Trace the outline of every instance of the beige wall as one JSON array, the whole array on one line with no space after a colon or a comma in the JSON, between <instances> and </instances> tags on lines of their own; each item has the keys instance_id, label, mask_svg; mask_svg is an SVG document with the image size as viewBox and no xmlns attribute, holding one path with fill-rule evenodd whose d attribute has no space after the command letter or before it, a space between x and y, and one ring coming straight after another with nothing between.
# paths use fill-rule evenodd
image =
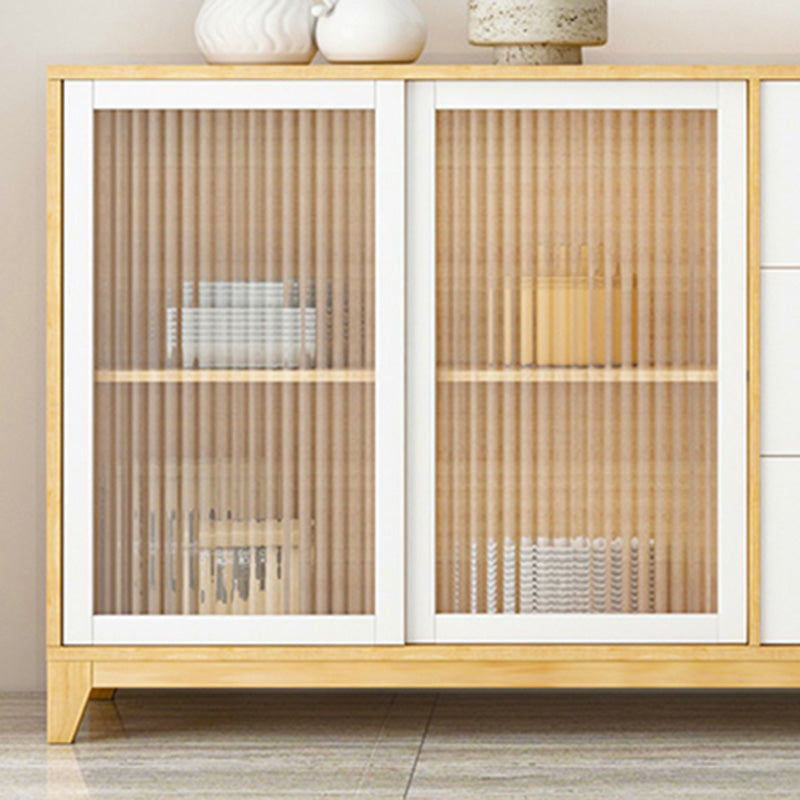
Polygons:
<instances>
[{"instance_id":1,"label":"beige wall","mask_svg":"<svg viewBox=\"0 0 800 800\"><path fill-rule=\"evenodd\" d=\"M44 429L45 278L44 197L45 66L50 63L197 62L191 24L201 0L0 0L0 69L4 79L0 119L0 689L41 689L44 678L44 596L45 452ZM668 0L611 0L611 41L607 47L587 54L590 61L648 63L731 63L800 61L800 5L794 0ZM431 29L425 60L486 60L488 53L466 45L466 0L419 0Z\"/></svg>"}]
</instances>

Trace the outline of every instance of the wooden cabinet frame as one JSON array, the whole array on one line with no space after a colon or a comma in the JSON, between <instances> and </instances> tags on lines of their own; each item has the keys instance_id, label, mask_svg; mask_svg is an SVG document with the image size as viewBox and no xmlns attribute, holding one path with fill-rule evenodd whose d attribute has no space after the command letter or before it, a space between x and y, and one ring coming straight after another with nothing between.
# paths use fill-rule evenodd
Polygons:
<instances>
[{"instance_id":1,"label":"wooden cabinet frame","mask_svg":"<svg viewBox=\"0 0 800 800\"><path fill-rule=\"evenodd\" d=\"M608 67L358 66L264 67L148 66L51 67L48 77L48 122L47 447L47 591L48 739L52 742L72 742L93 689L124 687L737 687L800 687L800 646L764 646L760 645L759 476L759 191L759 92L761 80L799 80L800 67ZM104 79L124 81L189 80L393 80L398 81L473 80L678 80L746 81L748 89L748 515L747 644L735 645L431 645L334 647L228 646L199 647L65 646L63 636L62 573L63 435L62 336L63 320L62 299L63 171L62 167L63 81ZM412 529L416 520L412 509L407 522Z\"/></svg>"}]
</instances>

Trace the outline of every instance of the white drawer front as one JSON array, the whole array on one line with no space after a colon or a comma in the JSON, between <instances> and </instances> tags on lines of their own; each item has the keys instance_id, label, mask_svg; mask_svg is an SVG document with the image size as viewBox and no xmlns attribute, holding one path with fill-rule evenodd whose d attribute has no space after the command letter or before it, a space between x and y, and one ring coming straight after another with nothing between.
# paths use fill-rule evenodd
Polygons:
<instances>
[{"instance_id":1,"label":"white drawer front","mask_svg":"<svg viewBox=\"0 0 800 800\"><path fill-rule=\"evenodd\" d=\"M763 266L800 266L800 82L765 82L762 86L761 112L762 116L761 203L762 208L761 257Z\"/></svg>"},{"instance_id":2,"label":"white drawer front","mask_svg":"<svg viewBox=\"0 0 800 800\"><path fill-rule=\"evenodd\" d=\"M761 498L761 614L762 639L766 644L800 643L800 458L763 458L761 464L762 493Z\"/></svg>"},{"instance_id":3,"label":"white drawer front","mask_svg":"<svg viewBox=\"0 0 800 800\"><path fill-rule=\"evenodd\" d=\"M761 452L765 455L800 455L800 270L763 270L762 274L761 295L761 355L762 361Z\"/></svg>"}]
</instances>

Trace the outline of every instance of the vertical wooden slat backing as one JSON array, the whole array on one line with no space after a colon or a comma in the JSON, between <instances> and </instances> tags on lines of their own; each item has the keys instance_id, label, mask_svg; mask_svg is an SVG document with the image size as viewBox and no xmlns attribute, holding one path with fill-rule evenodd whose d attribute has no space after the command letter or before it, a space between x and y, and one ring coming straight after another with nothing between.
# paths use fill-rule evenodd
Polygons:
<instances>
[{"instance_id":1,"label":"vertical wooden slat backing","mask_svg":"<svg viewBox=\"0 0 800 800\"><path fill-rule=\"evenodd\" d=\"M636 310L634 315L637 334L636 341L636 358L645 363L652 361L651 334L651 300L652 296L651 267L653 256L654 228L649 223L654 214L652 193L650 189L649 175L640 169L635 193L636 201L635 223L637 228L635 256L638 267L635 284ZM647 488L637 494L635 525L637 531L649 531L651 526L655 465L653 444L649 431L653 410L653 385L646 385L636 388L637 401L634 421L636 437L636 463ZM636 548L631 550L632 574L636 579L632 592L639 602L632 610L646 613L655 611L654 562L654 548L650 536L636 534ZM647 153L652 153L652 130L644 124L636 124L632 146L636 155L644 160ZM607 115L610 124L613 116Z\"/></svg>"},{"instance_id":2,"label":"vertical wooden slat backing","mask_svg":"<svg viewBox=\"0 0 800 800\"><path fill-rule=\"evenodd\" d=\"M438 450L439 443L452 441L445 431L437 439L435 479L440 501L436 505L435 523L437 532L435 572L436 578L436 606L455 610L453 591L455 583L451 523L455 498L452 479L454 460ZM439 136L437 142L436 177L437 194L435 210L437 222L436 251L437 271L441 272L443 282L452 272L452 266L444 260L453 256L452 231L456 218L449 210L454 200L453 193L454 171L452 151L454 136L450 123L450 117L443 115L438 122ZM453 293L450 285L438 298L436 337L436 350L438 357L448 363L452 363L449 335L453 335L453 325L451 312ZM440 409L452 409L452 385L440 385L437 389ZM448 426L450 419L450 414L438 413L437 426Z\"/></svg>"},{"instance_id":3,"label":"vertical wooden slat backing","mask_svg":"<svg viewBox=\"0 0 800 800\"><path fill-rule=\"evenodd\" d=\"M143 222L147 235L143 249L145 263L142 273L144 286L133 289L142 291L146 301L135 313L141 316L141 349L142 365L149 368L155 367L160 361L159 344L163 337L161 318L156 309L166 307L163 290L164 274L163 249L164 236L168 223L165 218L164 195L164 112L149 112L144 121L144 146L147 154L147 170L143 191L146 197L146 217ZM142 460L146 474L146 513L142 514L144 534L147 543L146 590L148 612L163 613L164 527L160 522L164 519L163 493L165 488L160 469L164 462L163 452L164 436L170 434L172 426L164 427L164 394L170 388L150 384L146 386L145 416L145 453Z\"/></svg>"},{"instance_id":4,"label":"vertical wooden slat backing","mask_svg":"<svg viewBox=\"0 0 800 800\"><path fill-rule=\"evenodd\" d=\"M182 613L197 613L199 609L198 549L199 503L199 491L198 480L201 455L199 439L200 420L198 411L199 393L197 387L181 386L180 391L181 401L179 410L181 431L180 458L183 465L180 475L180 504L177 522L180 533L182 565L179 608ZM179 191L180 195L180 243L181 261L178 275L183 303L183 284L196 282L200 254L201 218L200 214L201 176L195 165L199 160L201 130L199 112L186 112L180 115L181 126Z\"/></svg>"},{"instance_id":5,"label":"vertical wooden slat backing","mask_svg":"<svg viewBox=\"0 0 800 800\"><path fill-rule=\"evenodd\" d=\"M215 586L211 579L215 576L215 552L200 539L205 526L210 525L210 518L216 506L213 477L214 427L212 420L214 384L201 384L196 387L198 395L197 411L198 439L197 458L196 497L197 505L191 522L196 529L197 553L197 594L198 614L212 614L216 607ZM213 218L217 187L214 178L214 157L216 150L214 132L214 113L201 110L198 114L198 159L196 167L198 178L198 249L195 275L197 283L193 286L191 303L199 304L200 281L212 281L215 273L213 252L215 231ZM183 325L181 321L180 328L183 337Z\"/></svg>"},{"instance_id":6,"label":"vertical wooden slat backing","mask_svg":"<svg viewBox=\"0 0 800 800\"><path fill-rule=\"evenodd\" d=\"M712 111L439 111L437 122L437 606L439 613L712 613L716 611L716 113Z\"/></svg>"},{"instance_id":7,"label":"vertical wooden slat backing","mask_svg":"<svg viewBox=\"0 0 800 800\"><path fill-rule=\"evenodd\" d=\"M230 260L233 274L230 279L246 281L250 279L248 216L248 115L246 111L235 111L230 113L231 121L231 201L229 206L231 214L230 227L231 233ZM231 515L237 518L255 519L247 504L248 498L247 484L248 476L248 392L246 386L240 391L231 391L229 432L231 466L230 473L230 485L227 492ZM229 566L231 572L228 582L231 596L229 605L230 613L243 614L249 611L247 604L249 597L249 548L251 535L250 530L233 541L233 531L229 530L230 541Z\"/></svg>"},{"instance_id":8,"label":"vertical wooden slat backing","mask_svg":"<svg viewBox=\"0 0 800 800\"><path fill-rule=\"evenodd\" d=\"M374 119L371 111L301 111L96 111L96 352L96 409L96 613L105 614L374 614Z\"/></svg>"},{"instance_id":9,"label":"vertical wooden slat backing","mask_svg":"<svg viewBox=\"0 0 800 800\"><path fill-rule=\"evenodd\" d=\"M120 299L120 306L129 320L129 336L118 339L118 347L129 350L128 357L132 366L142 368L147 366L145 347L147 339L146 311L147 295L147 189L150 167L147 158L147 113L133 110L131 124L130 177L131 182L130 247L130 264L126 276L124 260L116 262L121 285L127 276L127 286ZM130 603L126 613L144 613L148 607L148 581L149 554L148 531L149 513L147 487L148 470L147 457L148 412L147 405L148 386L132 386L132 410L130 416L127 479L131 488L128 517L131 527L130 554L122 557L130 566ZM126 425L125 418L118 417L119 424ZM95 272L103 268L96 261ZM120 551L128 550L121 545ZM125 536L121 528L119 534Z\"/></svg>"},{"instance_id":10,"label":"vertical wooden slat backing","mask_svg":"<svg viewBox=\"0 0 800 800\"><path fill-rule=\"evenodd\" d=\"M310 423L313 419L313 387L302 384L299 388L298 409L299 428L298 432L297 507L297 516L299 523L299 540L297 553L299 582L299 612L303 614L313 613L313 484L304 477L312 474L314 437ZM296 231L299 274L299 289L301 298L306 298L314 285L314 239L307 234L314 227L314 176L313 161L309 158L301 159L297 187L298 211ZM310 114L300 114L298 122L298 149L300 153L314 153L314 120ZM315 310L308 307L305 300L300 300L303 311L301 326L304 331L310 329L311 317ZM308 355L304 353L302 367L307 368L311 365Z\"/></svg>"},{"instance_id":11,"label":"vertical wooden slat backing","mask_svg":"<svg viewBox=\"0 0 800 800\"><path fill-rule=\"evenodd\" d=\"M653 259L649 266L651 287L650 314L652 321L652 362L656 368L667 367L670 361L667 321L668 309L658 299L669 290L667 285L671 277L670 240L660 234L661 221L669 218L672 210L670 162L665 159L659 159L654 162L653 213L654 218L653 245ZM670 478L671 459L665 455L669 446L668 430L662 425L654 425L648 420L647 425L653 444L654 474L653 523L652 536L654 540L655 560L654 584L655 588L655 613L666 613L669 606L669 585L668 494L662 490ZM664 153L668 146L670 112L656 111L654 115L652 148L654 153ZM669 414L669 386L654 385L653 420L666 419Z\"/></svg>"},{"instance_id":12,"label":"vertical wooden slat backing","mask_svg":"<svg viewBox=\"0 0 800 800\"><path fill-rule=\"evenodd\" d=\"M314 232L316 249L316 304L318 311L317 349L319 358L327 365L331 365L330 340L331 309L327 299L333 295L330 283L334 208L332 201L331 171L333 164L332 143L325 128L332 123L329 113L319 120L315 130L316 191ZM327 388L320 384L316 386L315 431L315 467L314 498L317 511L316 526L316 542L317 564L315 584L315 613L331 613L331 567L332 549L331 545L330 462L330 432L326 404L331 399Z\"/></svg>"},{"instance_id":13,"label":"vertical wooden slat backing","mask_svg":"<svg viewBox=\"0 0 800 800\"><path fill-rule=\"evenodd\" d=\"M95 476L97 484L95 494L96 543L97 558L104 563L113 563L115 556L113 534L115 523L109 503L111 493L107 489L114 480L113 470L115 437L112 432L114 417L114 401L113 388L99 386L95 394L95 407L99 420L94 440L95 462L98 466ZM107 368L114 362L110 349L113 339L111 327L114 316L114 276L107 270L96 275L95 290L99 302L94 311L97 345L95 355L98 364ZM96 117L96 146L99 161L107 167L95 173L95 202L101 207L113 207L114 195L114 177L111 154L114 143L114 115L103 113ZM114 242L112 226L97 231L95 247L97 263L112 263ZM94 591L99 603L106 605L110 602L110 585L111 571L96 571L94 575Z\"/></svg>"},{"instance_id":14,"label":"vertical wooden slat backing","mask_svg":"<svg viewBox=\"0 0 800 800\"><path fill-rule=\"evenodd\" d=\"M183 572L182 561L183 550L179 522L183 510L181 500L181 479L169 465L176 463L182 456L183 435L181 414L182 406L181 386L174 384L165 386L163 402L163 418L175 420L163 436L162 453L164 467L160 470L163 502L163 555L162 586L164 614L178 614L181 606L180 576ZM162 217L164 221L162 283L162 301L168 305L175 305L180 302L183 266L181 251L182 221L182 207L180 191L181 151L181 114L175 111L166 111L164 115L163 140L163 198ZM158 349L165 335L166 319L159 320L162 331L153 343L155 364L162 361Z\"/></svg>"},{"instance_id":15,"label":"vertical wooden slat backing","mask_svg":"<svg viewBox=\"0 0 800 800\"><path fill-rule=\"evenodd\" d=\"M537 217L535 211L535 181L532 166L535 158L534 141L534 118L528 114L518 114L519 136L518 165L518 203L516 207L516 219L508 221L519 229L519 246L520 299L519 304L519 362L521 367L532 368L534 361L534 296L533 291L536 268ZM534 606L534 593L532 568L533 534L536 523L535 460L536 422L535 387L530 383L519 388L518 414L515 421L519 428L519 467L517 475L520 510L518 536L518 557L519 613L532 613Z\"/></svg>"},{"instance_id":16,"label":"vertical wooden slat backing","mask_svg":"<svg viewBox=\"0 0 800 800\"><path fill-rule=\"evenodd\" d=\"M465 541L461 550L464 561L462 577L468 579L469 612L474 613L484 606L491 613L497 612L498 572L498 545L496 537L500 527L492 524L499 518L499 497L495 494L489 496L495 501L487 508L481 501L481 487L489 478L478 454L485 451L491 460L496 443L494 438L486 439L479 387L469 385L458 389L465 406L465 411L473 422L466 439L465 465L469 478L456 483L463 497L466 488L464 524ZM500 199L497 192L480 192L481 186L497 184L497 162L488 146L490 140L488 133L496 124L497 114L473 112L469 116L467 183L463 188L466 194L469 211L465 218L468 224L464 242L468 245L469 283L466 293L468 313L460 318L460 331L454 343L454 350L458 350L465 338L471 342L466 363L471 369L481 363L478 350L479 332L468 320L479 318L478 283L482 283L481 262L481 246L485 243L488 257L492 257L500 231L495 228L483 228L483 220L496 215L496 204ZM497 418L497 396L493 393L485 404L485 415ZM453 285L454 294L460 288ZM462 413L456 410L456 419Z\"/></svg>"},{"instance_id":17,"label":"vertical wooden slat backing","mask_svg":"<svg viewBox=\"0 0 800 800\"><path fill-rule=\"evenodd\" d=\"M258 387L251 383L242 393L244 441L242 445L243 463L240 492L243 519L256 519L259 508L259 500L264 480L263 471L259 468L258 447L264 436L262 416L259 412ZM264 217L263 172L255 173L242 167L242 194L244 226L242 233L246 268L243 280L254 281L258 279L258 265L264 263ZM257 528L253 525L242 537L242 547L238 552L240 613L255 614L264 613L263 593L257 590L259 578L259 538ZM242 116L244 164L252 164L258 153L263 152L263 128L258 125L258 114L246 111Z\"/></svg>"},{"instance_id":18,"label":"vertical wooden slat backing","mask_svg":"<svg viewBox=\"0 0 800 800\"><path fill-rule=\"evenodd\" d=\"M282 522L279 540L282 544L281 560L280 564L282 589L280 603L282 612L292 611L292 590L291 581L285 578L292 576L292 569L295 558L292 549L292 520L296 518L292 507L293 503L295 460L295 439L297 432L297 425L291 385L285 384L280 389L280 432L281 444L279 516ZM285 283L297 274L296 227L297 188L295 182L297 176L296 133L296 115L290 112L282 112L280 132L280 189L281 221L280 225L281 239L280 280Z\"/></svg>"},{"instance_id":19,"label":"vertical wooden slat backing","mask_svg":"<svg viewBox=\"0 0 800 800\"><path fill-rule=\"evenodd\" d=\"M334 614L347 613L347 587L346 480L345 389L340 385L333 385L332 390L332 413L330 417L331 473L332 609ZM332 365L334 369L346 368L345 314L347 241L347 188L344 170L340 168L344 162L334 156L331 163L332 199L333 213L331 243L332 251L332 306L331 323ZM346 142L346 113L335 109L332 113L332 134L334 142Z\"/></svg>"},{"instance_id":20,"label":"vertical wooden slat backing","mask_svg":"<svg viewBox=\"0 0 800 800\"><path fill-rule=\"evenodd\" d=\"M363 488L364 484L361 453L363 440L358 433L363 415L363 399L359 391L349 393L347 400L347 420L346 431L354 431L356 436L346 436L347 512L348 558L347 609L351 611L361 608L363 602L364 552ZM360 319L363 306L363 272L359 269L348 281L348 301L347 366L351 367L362 363L361 349L364 344ZM355 171L348 171L346 175L348 204L348 217L358 222L348 225L346 250L356 260L361 252L361 221L363 217L363 206L362 175ZM346 137L348 144L347 163L357 163L364 148L362 124L358 116L348 115L346 120L347 130Z\"/></svg>"}]
</instances>

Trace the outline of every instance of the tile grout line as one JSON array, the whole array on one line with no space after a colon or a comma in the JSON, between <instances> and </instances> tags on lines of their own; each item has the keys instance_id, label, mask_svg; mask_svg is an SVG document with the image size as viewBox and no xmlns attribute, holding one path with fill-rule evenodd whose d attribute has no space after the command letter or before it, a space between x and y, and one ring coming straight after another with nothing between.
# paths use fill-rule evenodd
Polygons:
<instances>
[{"instance_id":1,"label":"tile grout line","mask_svg":"<svg viewBox=\"0 0 800 800\"><path fill-rule=\"evenodd\" d=\"M436 693L434 697L428 717L412 767L403 797L403 800L407 800L409 792L411 788L421 754L430 726L438 699L440 694Z\"/></svg>"},{"instance_id":2,"label":"tile grout line","mask_svg":"<svg viewBox=\"0 0 800 800\"><path fill-rule=\"evenodd\" d=\"M397 699L397 693L393 693L380 727L374 741L372 750L366 764L363 769L357 785L354 796L357 797L361 794L365 779L370 769L381 742L382 735L386 729L387 724Z\"/></svg>"}]
</instances>

